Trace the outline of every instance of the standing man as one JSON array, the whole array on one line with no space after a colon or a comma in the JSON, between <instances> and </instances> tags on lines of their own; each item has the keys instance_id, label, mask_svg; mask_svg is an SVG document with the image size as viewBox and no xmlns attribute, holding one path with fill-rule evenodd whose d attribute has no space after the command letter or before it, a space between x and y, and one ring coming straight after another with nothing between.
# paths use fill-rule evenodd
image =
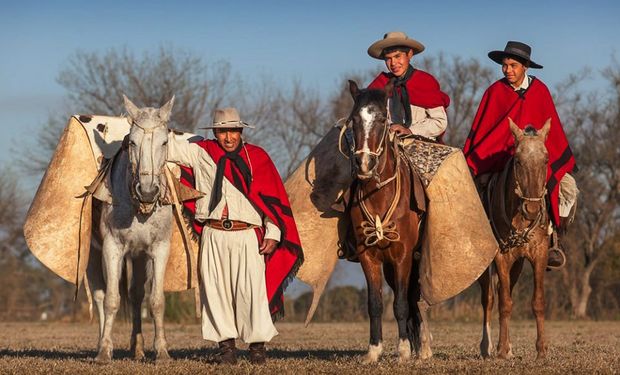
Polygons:
<instances>
[{"instance_id":1,"label":"standing man","mask_svg":"<svg viewBox=\"0 0 620 375\"><path fill-rule=\"evenodd\" d=\"M383 89L390 80L394 80L394 88L388 106L388 114L391 125L390 129L399 135L415 134L432 139L440 137L448 127L446 109L450 102L448 95L441 91L439 83L432 75L421 70L413 68L411 61L413 56L422 52L425 47L419 42L408 37L404 32L395 31L385 34L383 39L377 41L368 48L368 54L375 59L383 60L389 72L382 72L374 79L368 87L370 89Z\"/></svg>"},{"instance_id":2,"label":"standing man","mask_svg":"<svg viewBox=\"0 0 620 375\"><path fill-rule=\"evenodd\" d=\"M551 128L545 144L549 153L547 177L547 187L551 209L551 217L555 233L553 237L557 239L557 230L565 220L560 219L572 216L577 191L574 179L568 174L575 166L575 161L548 88L539 78L527 74L528 69L541 69L543 67L530 59L531 49L527 44L515 41L508 41L503 51L492 51L488 53L489 58L501 65L504 77L491 85L484 93L463 150L469 166L477 180L483 180L485 174L502 171L514 152L514 140L508 125L508 117L512 118L516 124L522 127L529 125L542 126L547 119L551 119ZM550 248L548 262L549 268L559 268L565 264L566 259L556 240ZM560 184L564 190L575 192L574 196L567 200L560 198Z\"/></svg>"},{"instance_id":3,"label":"standing man","mask_svg":"<svg viewBox=\"0 0 620 375\"><path fill-rule=\"evenodd\" d=\"M282 181L271 159L262 148L242 142L242 129L252 127L241 120L236 108L216 109L212 125L205 129L212 129L216 140L205 140L193 143L178 139L171 133L168 145L168 159L192 169L197 190L208 193L195 202L195 228L200 234L200 265L203 339L219 343L218 363L233 364L237 362L235 340L239 338L249 345L251 362L261 364L266 362L265 344L278 334L272 321L283 315L283 292L286 285L294 276L303 261L303 255L296 226Z\"/></svg>"}]
</instances>

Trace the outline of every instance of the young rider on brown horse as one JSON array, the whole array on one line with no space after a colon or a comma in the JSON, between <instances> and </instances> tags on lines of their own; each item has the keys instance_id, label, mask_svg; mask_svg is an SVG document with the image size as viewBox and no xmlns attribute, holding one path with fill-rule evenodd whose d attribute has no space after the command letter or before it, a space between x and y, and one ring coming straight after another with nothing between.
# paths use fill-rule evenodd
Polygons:
<instances>
[{"instance_id":1,"label":"young rider on brown horse","mask_svg":"<svg viewBox=\"0 0 620 375\"><path fill-rule=\"evenodd\" d=\"M450 102L449 96L442 91L438 82L431 74L415 68L410 64L413 56L424 51L425 47L419 41L409 38L404 32L398 31L385 33L384 38L373 43L368 49L369 56L384 61L389 72L382 72L369 84L368 89L384 89L389 82L393 81L393 89L388 102L388 120L390 124L390 130L400 136L417 135L433 140L440 139L448 126L446 110ZM351 231L348 231L347 240L342 245L340 257L355 261L356 257L352 239L349 236Z\"/></svg>"},{"instance_id":2,"label":"young rider on brown horse","mask_svg":"<svg viewBox=\"0 0 620 375\"><path fill-rule=\"evenodd\" d=\"M394 88L389 103L388 112L391 125L390 130L400 135L414 134L433 139L441 136L447 128L447 117L446 110L450 101L448 95L441 91L439 84L433 76L421 70L412 68L411 61L413 56L422 52L425 47L419 42L408 37L405 33L398 31L385 33L384 38L373 43L368 49L368 54L373 58L383 60L389 72L381 72L371 83L367 88L372 89L383 89L390 80L394 80Z\"/></svg>"},{"instance_id":3,"label":"young rider on brown horse","mask_svg":"<svg viewBox=\"0 0 620 375\"><path fill-rule=\"evenodd\" d=\"M509 117L522 127L530 125L540 126L551 118L551 128L546 143L549 154L547 177L547 189L551 208L550 212L555 232L560 227L564 227L565 222L564 218L573 216L577 189L574 179L568 174L575 166L575 161L551 96L548 89L540 79L527 74L528 68L541 69L541 65L537 64L530 59L531 47L523 43L510 40L503 51L491 51L488 55L493 61L501 65L504 77L491 85L484 93L463 150L469 166L479 184L484 185L485 178L489 173L501 171L514 153L514 140L509 128ZM559 268L565 264L565 256L559 245L556 234L549 252L548 267ZM561 194L567 192L573 194Z\"/></svg>"}]
</instances>

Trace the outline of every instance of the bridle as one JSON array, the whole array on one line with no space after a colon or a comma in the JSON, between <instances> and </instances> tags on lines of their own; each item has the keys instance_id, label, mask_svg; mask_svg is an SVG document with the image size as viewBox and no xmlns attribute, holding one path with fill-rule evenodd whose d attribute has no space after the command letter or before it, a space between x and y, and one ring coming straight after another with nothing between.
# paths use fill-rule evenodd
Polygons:
<instances>
[{"instance_id":1,"label":"bridle","mask_svg":"<svg viewBox=\"0 0 620 375\"><path fill-rule=\"evenodd\" d=\"M492 229L499 243L501 252L504 253L508 251L512 248L520 247L528 243L531 231L538 225L545 226L543 222L544 218L547 189L545 188L539 197L528 197L523 194L516 172L516 164L513 157L502 173L495 174L490 181L486 191L489 214ZM530 222L526 228L518 229L513 226L512 221L509 217L506 209L505 188L509 169L512 169L512 174L515 184L515 188L514 192L519 200L519 209L521 216ZM501 203L501 216L503 223L511 229L506 239L503 239L498 230L496 221L492 214L493 192L498 191L500 195L499 200ZM533 219L529 219L525 206L526 202L536 202L540 204ZM499 179L505 185L500 189L495 189Z\"/></svg>"},{"instance_id":2,"label":"bridle","mask_svg":"<svg viewBox=\"0 0 620 375\"><path fill-rule=\"evenodd\" d=\"M140 182L140 176L152 176L159 179L160 176L164 173L165 163L160 170L156 170L153 168L149 171L139 171L139 165L134 159L131 152L127 149L128 159L130 167L129 189L131 196L135 203L137 203L140 213L145 214L152 212L155 206L160 201L152 202L143 202L136 192L136 186L138 186ZM154 133L157 129L166 127L166 124L162 124L151 128L146 128L133 121L131 125L141 129L145 135ZM152 149L150 155L151 161L151 165L154 166L154 158L153 151ZM140 142L140 148L138 154L142 156L142 149L144 142ZM163 189L160 188L160 199L161 201Z\"/></svg>"},{"instance_id":3,"label":"bridle","mask_svg":"<svg viewBox=\"0 0 620 375\"><path fill-rule=\"evenodd\" d=\"M383 218L378 214L372 214L366 205L364 194L361 188L357 188L357 197L364 220L360 224L365 237L364 244L368 247L376 245L381 241L385 241L392 242L400 240L400 235L397 230L395 222L392 220L392 216L398 205L401 194L400 159L398 155L398 139L393 133L389 133L389 123L387 119L383 123L383 129L379 145L375 151L369 150L355 150L354 139L351 145L352 156L356 156L365 154L376 157L377 161L371 172L377 183L375 188L378 190L395 180L395 194L388 209ZM396 163L393 175L382 182L379 177L383 172L387 164L388 156L386 152L388 139L392 144ZM346 130L351 128L352 116L350 116L341 128L338 143L339 151L345 158L351 159L342 149L342 140L345 135ZM383 164L380 168L378 164Z\"/></svg>"}]
</instances>

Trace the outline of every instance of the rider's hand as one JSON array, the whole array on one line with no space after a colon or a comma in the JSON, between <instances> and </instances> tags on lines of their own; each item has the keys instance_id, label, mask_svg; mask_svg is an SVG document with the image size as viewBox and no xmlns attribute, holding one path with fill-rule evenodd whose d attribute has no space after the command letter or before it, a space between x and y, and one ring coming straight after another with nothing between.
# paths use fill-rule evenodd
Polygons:
<instances>
[{"instance_id":1,"label":"rider's hand","mask_svg":"<svg viewBox=\"0 0 620 375\"><path fill-rule=\"evenodd\" d=\"M268 255L272 253L275 249L278 242L272 239L264 239L260 247L259 248L259 253L262 255Z\"/></svg>"},{"instance_id":2,"label":"rider's hand","mask_svg":"<svg viewBox=\"0 0 620 375\"><path fill-rule=\"evenodd\" d=\"M394 133L398 136L403 136L412 134L411 130L407 128L400 124L392 124L390 127L390 131Z\"/></svg>"}]
</instances>

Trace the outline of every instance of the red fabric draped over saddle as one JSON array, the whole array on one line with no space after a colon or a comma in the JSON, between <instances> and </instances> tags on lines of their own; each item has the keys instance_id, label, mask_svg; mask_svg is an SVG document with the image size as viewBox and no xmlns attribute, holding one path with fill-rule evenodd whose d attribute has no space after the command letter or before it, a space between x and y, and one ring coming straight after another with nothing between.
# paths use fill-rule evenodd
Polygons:
<instances>
[{"instance_id":1,"label":"red fabric draped over saddle","mask_svg":"<svg viewBox=\"0 0 620 375\"><path fill-rule=\"evenodd\" d=\"M410 104L427 109L442 106L446 109L450 103L450 97L440 90L440 86L436 79L430 74L421 70L416 69L407 82L406 86L409 98ZM394 77L392 73L388 73L382 72L369 84L368 89L383 89L392 77Z\"/></svg>"},{"instance_id":2,"label":"red fabric draped over saddle","mask_svg":"<svg viewBox=\"0 0 620 375\"><path fill-rule=\"evenodd\" d=\"M481 101L470 132L463 149L468 164L475 175L501 171L514 153L514 138L510 130L508 120L509 116L522 130L529 124L539 129L543 126L547 119L551 118L551 128L545 144L549 154L549 158L547 174L547 188L549 192L553 222L559 227L559 184L564 174L572 171L575 165L575 161L548 88L539 79L533 78L527 90L520 94L514 90L505 79L501 79L490 86L485 92Z\"/></svg>"},{"instance_id":3,"label":"red fabric draped over saddle","mask_svg":"<svg viewBox=\"0 0 620 375\"><path fill-rule=\"evenodd\" d=\"M243 149L239 154L247 165L251 166L252 180L249 192L238 169L227 161L224 176L235 185L242 184L241 190L257 210L263 215L269 218L281 231L281 239L275 251L266 257L266 278L267 294L271 315L274 320L284 315L283 293L285 288L295 275L303 262L303 253L299 236L296 225L285 189L277 169L268 155L262 148L249 144L245 144L246 153ZM215 140L206 140L197 142L212 158L216 164L225 153ZM181 183L194 188L193 174L190 168L182 167ZM190 211L193 217L195 213L195 199L184 203L185 207ZM196 232L201 235L204 225L194 220L193 224ZM262 239L263 231L258 229L257 234L260 243Z\"/></svg>"}]
</instances>

